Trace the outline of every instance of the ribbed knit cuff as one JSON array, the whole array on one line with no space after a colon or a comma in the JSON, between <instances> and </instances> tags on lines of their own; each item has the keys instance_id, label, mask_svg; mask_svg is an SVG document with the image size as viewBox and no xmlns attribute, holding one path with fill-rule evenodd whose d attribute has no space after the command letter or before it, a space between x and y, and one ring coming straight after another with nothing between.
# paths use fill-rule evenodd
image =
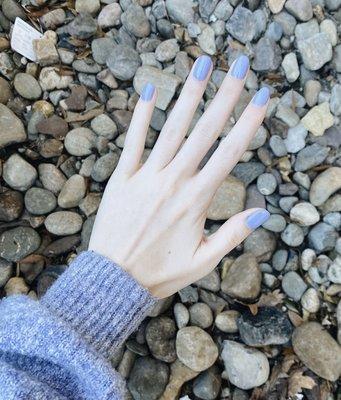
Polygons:
<instances>
[{"instance_id":1,"label":"ribbed knit cuff","mask_svg":"<svg viewBox=\"0 0 341 400\"><path fill-rule=\"evenodd\" d=\"M137 327L145 317L157 300L131 276L117 265L108 259L92 251L85 251L78 256L61 276L50 288L40 301L53 313L70 325L88 342L106 357L111 357L114 352Z\"/></svg>"}]
</instances>

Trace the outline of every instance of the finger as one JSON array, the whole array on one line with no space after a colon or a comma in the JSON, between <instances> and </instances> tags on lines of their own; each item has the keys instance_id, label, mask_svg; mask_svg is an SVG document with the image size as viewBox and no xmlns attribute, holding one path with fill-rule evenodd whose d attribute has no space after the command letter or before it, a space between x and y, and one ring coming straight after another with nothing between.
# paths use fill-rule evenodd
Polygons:
<instances>
[{"instance_id":1,"label":"finger","mask_svg":"<svg viewBox=\"0 0 341 400\"><path fill-rule=\"evenodd\" d=\"M145 144L146 137L156 100L156 91L155 86L150 83L147 83L142 90L140 98L135 107L134 113L125 139L124 146L117 168L117 170L125 174L130 175L137 171L140 165L140 162Z\"/></svg>"},{"instance_id":2,"label":"finger","mask_svg":"<svg viewBox=\"0 0 341 400\"><path fill-rule=\"evenodd\" d=\"M222 131L239 98L242 91L249 67L249 59L243 54L233 63L219 90L206 111L200 119L189 137L175 158L172 166L179 172L177 173L192 175L197 169L199 164L210 148Z\"/></svg>"},{"instance_id":3,"label":"finger","mask_svg":"<svg viewBox=\"0 0 341 400\"><path fill-rule=\"evenodd\" d=\"M215 192L227 175L233 168L247 149L248 145L260 126L264 118L269 98L269 89L265 87L258 91L236 124L232 129L228 135L220 144L204 167L199 173L198 179L201 184L209 184Z\"/></svg>"},{"instance_id":4,"label":"finger","mask_svg":"<svg viewBox=\"0 0 341 400\"><path fill-rule=\"evenodd\" d=\"M257 209L249 209L235 215L223 224L218 230L204 241L202 243L195 254L193 261L194 269L197 269L199 274L201 272L205 274L209 273L208 267L214 268L222 258L238 245L254 230L263 224L270 216L269 212L264 209Z\"/></svg>"},{"instance_id":5,"label":"finger","mask_svg":"<svg viewBox=\"0 0 341 400\"><path fill-rule=\"evenodd\" d=\"M156 166L156 168L161 169L171 161L178 150L188 130L194 114L204 93L212 68L212 63L211 58L205 55L200 57L196 60L177 101L162 130L151 154L147 162Z\"/></svg>"}]
</instances>

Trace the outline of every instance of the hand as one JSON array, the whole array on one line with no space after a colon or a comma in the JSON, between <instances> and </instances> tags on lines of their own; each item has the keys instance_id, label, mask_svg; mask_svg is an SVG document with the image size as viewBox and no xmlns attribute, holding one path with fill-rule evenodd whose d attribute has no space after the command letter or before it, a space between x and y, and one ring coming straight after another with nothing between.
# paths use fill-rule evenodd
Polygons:
<instances>
[{"instance_id":1,"label":"hand","mask_svg":"<svg viewBox=\"0 0 341 400\"><path fill-rule=\"evenodd\" d=\"M223 224L218 231L208 237L204 236L204 226L209 205L216 191L247 148L250 141L261 124L264 117L270 93L267 88L260 89L228 135L220 144L204 167L198 171L199 164L221 132L240 96L248 70L248 60L246 56L239 57L233 64L215 97L183 145L184 139L204 91L212 69L212 62L208 56L201 56L195 63L178 100L162 130L153 150L144 165L140 164L149 123L153 112L157 94L153 84L146 85L137 104L126 138L124 148L118 165L107 184L91 236L89 248L111 259L122 267L155 296L161 298L168 296L206 275L215 268L222 258L268 218L269 212L261 209L250 209L235 215Z\"/></svg>"}]
</instances>

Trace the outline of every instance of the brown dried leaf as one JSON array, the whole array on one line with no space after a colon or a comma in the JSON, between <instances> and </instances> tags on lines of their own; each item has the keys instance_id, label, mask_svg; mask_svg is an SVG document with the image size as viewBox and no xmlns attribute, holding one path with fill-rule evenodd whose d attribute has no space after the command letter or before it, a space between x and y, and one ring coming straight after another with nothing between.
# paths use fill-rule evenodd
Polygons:
<instances>
[{"instance_id":1,"label":"brown dried leaf","mask_svg":"<svg viewBox=\"0 0 341 400\"><path fill-rule=\"evenodd\" d=\"M293 365L298 362L298 359L296 355L294 354L286 354L282 362L281 369L282 372L286 374L288 373Z\"/></svg>"},{"instance_id":2,"label":"brown dried leaf","mask_svg":"<svg viewBox=\"0 0 341 400\"><path fill-rule=\"evenodd\" d=\"M274 291L267 294L262 294L260 298L257 303L258 307L265 306L275 306L279 304L282 304L284 297L285 297L283 293L281 293L279 289L275 289Z\"/></svg>"},{"instance_id":3,"label":"brown dried leaf","mask_svg":"<svg viewBox=\"0 0 341 400\"><path fill-rule=\"evenodd\" d=\"M302 389L312 389L316 384L316 383L312 378L308 376L304 376L302 370L296 370L296 371L292 373L289 377L289 381L288 394L290 396L294 396L298 393L302 393Z\"/></svg>"},{"instance_id":4,"label":"brown dried leaf","mask_svg":"<svg viewBox=\"0 0 341 400\"><path fill-rule=\"evenodd\" d=\"M304 321L302 317L298 314L290 310L288 310L288 316L293 325L296 327L300 326Z\"/></svg>"},{"instance_id":5,"label":"brown dried leaf","mask_svg":"<svg viewBox=\"0 0 341 400\"><path fill-rule=\"evenodd\" d=\"M258 311L258 307L257 303L253 304L247 304L247 307L248 305L250 311L254 316L257 315Z\"/></svg>"}]
</instances>

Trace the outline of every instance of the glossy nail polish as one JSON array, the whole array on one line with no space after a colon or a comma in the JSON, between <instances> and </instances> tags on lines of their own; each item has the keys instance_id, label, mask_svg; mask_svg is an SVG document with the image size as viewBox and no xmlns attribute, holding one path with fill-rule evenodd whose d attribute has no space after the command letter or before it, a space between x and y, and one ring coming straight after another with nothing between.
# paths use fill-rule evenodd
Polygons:
<instances>
[{"instance_id":1,"label":"glossy nail polish","mask_svg":"<svg viewBox=\"0 0 341 400\"><path fill-rule=\"evenodd\" d=\"M246 222L247 227L252 230L256 229L257 228L263 224L263 223L269 219L270 215L270 214L267 210L263 209L262 210L258 210L253 213L247 217Z\"/></svg>"},{"instance_id":2,"label":"glossy nail polish","mask_svg":"<svg viewBox=\"0 0 341 400\"><path fill-rule=\"evenodd\" d=\"M153 97L155 91L155 87L151 83L147 83L143 88L141 94L141 99L144 101L150 101Z\"/></svg>"},{"instance_id":3,"label":"glossy nail polish","mask_svg":"<svg viewBox=\"0 0 341 400\"><path fill-rule=\"evenodd\" d=\"M210 57L209 56L203 55L198 58L194 66L193 75L197 80L202 81L206 79L211 68L212 62Z\"/></svg>"},{"instance_id":4,"label":"glossy nail polish","mask_svg":"<svg viewBox=\"0 0 341 400\"><path fill-rule=\"evenodd\" d=\"M247 56L243 55L239 56L232 66L231 75L232 76L238 79L244 79L247 73L249 66L249 60Z\"/></svg>"},{"instance_id":5,"label":"glossy nail polish","mask_svg":"<svg viewBox=\"0 0 341 400\"><path fill-rule=\"evenodd\" d=\"M263 87L257 92L253 98L252 103L257 106L261 107L265 105L267 102L269 98L270 94L269 90L267 87Z\"/></svg>"}]
</instances>

